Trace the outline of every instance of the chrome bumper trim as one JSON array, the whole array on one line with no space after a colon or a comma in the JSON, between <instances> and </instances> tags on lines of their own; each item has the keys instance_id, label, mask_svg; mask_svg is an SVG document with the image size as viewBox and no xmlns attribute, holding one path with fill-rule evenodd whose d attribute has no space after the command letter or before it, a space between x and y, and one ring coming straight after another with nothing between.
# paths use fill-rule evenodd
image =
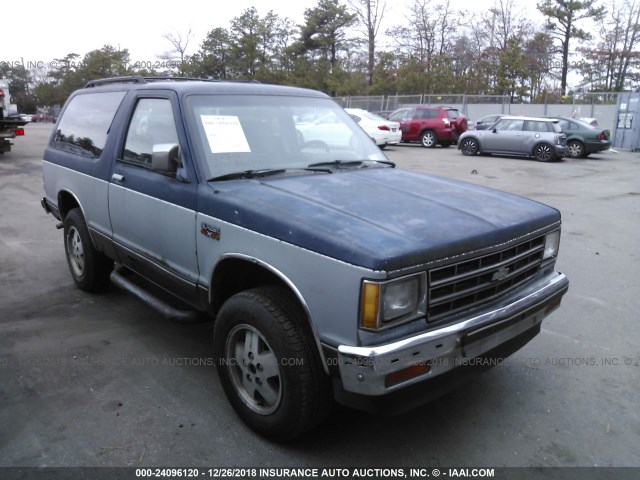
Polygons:
<instances>
[{"instance_id":1,"label":"chrome bumper trim","mask_svg":"<svg viewBox=\"0 0 640 480\"><path fill-rule=\"evenodd\" d=\"M541 323L544 317L551 313L544 310L567 291L569 282L565 275L556 272L531 283L523 289L519 289L510 296L511 301L499 308L487 311L466 320L388 344L364 347L344 345L338 346L338 364L344 389L351 392L367 395L382 395L446 372L494 348ZM388 374L424 362L429 362L431 367L428 373L399 384L387 387L384 382Z\"/></svg>"}]
</instances>

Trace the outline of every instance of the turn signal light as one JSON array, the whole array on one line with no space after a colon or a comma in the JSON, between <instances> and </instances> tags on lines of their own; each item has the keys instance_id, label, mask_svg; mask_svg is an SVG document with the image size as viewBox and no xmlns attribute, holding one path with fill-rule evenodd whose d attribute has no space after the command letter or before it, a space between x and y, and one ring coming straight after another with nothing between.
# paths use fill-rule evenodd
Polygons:
<instances>
[{"instance_id":1,"label":"turn signal light","mask_svg":"<svg viewBox=\"0 0 640 480\"><path fill-rule=\"evenodd\" d=\"M390 387L404 382L424 374L428 373L430 370L430 363L420 363L392 373L388 374L385 378L385 387Z\"/></svg>"},{"instance_id":2,"label":"turn signal light","mask_svg":"<svg viewBox=\"0 0 640 480\"><path fill-rule=\"evenodd\" d=\"M378 325L379 292L380 288L378 284L370 283L364 283L362 296L361 327L371 329L375 329Z\"/></svg>"}]
</instances>

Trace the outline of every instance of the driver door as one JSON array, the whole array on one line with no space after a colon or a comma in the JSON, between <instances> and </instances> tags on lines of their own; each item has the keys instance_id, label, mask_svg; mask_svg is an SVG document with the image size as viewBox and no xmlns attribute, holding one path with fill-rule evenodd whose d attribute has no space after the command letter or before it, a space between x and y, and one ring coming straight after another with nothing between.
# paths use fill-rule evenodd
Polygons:
<instances>
[{"instance_id":1,"label":"driver door","mask_svg":"<svg viewBox=\"0 0 640 480\"><path fill-rule=\"evenodd\" d=\"M196 194L197 182L184 176L178 179L176 174L152 169L151 161L154 150L166 150L177 144L184 153L179 137L174 114L177 109L177 98L169 96L142 96L138 98L118 157L115 161L109 186L109 212L113 234L113 240L118 252L118 260L124 265L182 297L196 299L196 285L198 274L196 247Z\"/></svg>"}]
</instances>

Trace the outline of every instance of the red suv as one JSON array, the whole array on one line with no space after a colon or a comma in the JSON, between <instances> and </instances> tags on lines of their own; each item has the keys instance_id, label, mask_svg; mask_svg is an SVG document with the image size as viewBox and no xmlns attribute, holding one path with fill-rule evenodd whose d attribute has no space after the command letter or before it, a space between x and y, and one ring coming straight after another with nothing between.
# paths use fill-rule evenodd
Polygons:
<instances>
[{"instance_id":1,"label":"red suv","mask_svg":"<svg viewBox=\"0 0 640 480\"><path fill-rule=\"evenodd\" d=\"M420 141L423 147L434 148L438 143L444 147L448 147L457 141L460 135L467 130L467 120L465 116L459 113L457 109L451 107L435 106L420 106L402 107L396 110L389 116L389 120L399 122L402 133L402 141Z\"/></svg>"}]
</instances>

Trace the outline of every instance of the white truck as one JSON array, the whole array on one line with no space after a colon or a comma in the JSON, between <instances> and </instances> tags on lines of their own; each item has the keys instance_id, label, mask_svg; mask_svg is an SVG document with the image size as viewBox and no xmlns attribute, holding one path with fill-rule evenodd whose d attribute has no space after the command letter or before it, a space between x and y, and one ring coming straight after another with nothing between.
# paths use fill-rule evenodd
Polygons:
<instances>
[{"instance_id":1,"label":"white truck","mask_svg":"<svg viewBox=\"0 0 640 480\"><path fill-rule=\"evenodd\" d=\"M24 126L27 122L18 117L16 105L11 103L11 98L9 90L9 82L4 79L0 79L0 154L11 151L13 140L16 136L24 135Z\"/></svg>"}]
</instances>

